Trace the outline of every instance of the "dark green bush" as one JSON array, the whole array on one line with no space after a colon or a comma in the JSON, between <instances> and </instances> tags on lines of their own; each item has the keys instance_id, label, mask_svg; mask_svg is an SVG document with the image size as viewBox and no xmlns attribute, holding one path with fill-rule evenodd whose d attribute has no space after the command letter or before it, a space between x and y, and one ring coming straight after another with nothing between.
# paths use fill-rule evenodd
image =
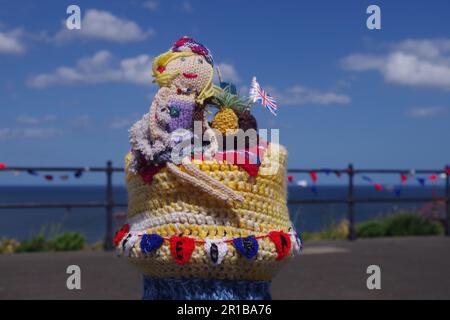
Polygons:
<instances>
[{"instance_id":1,"label":"dark green bush","mask_svg":"<svg viewBox=\"0 0 450 320\"><path fill-rule=\"evenodd\" d=\"M49 240L41 233L35 236L28 240L23 241L15 248L14 252L20 253L27 252L54 251L71 251L80 250L84 248L86 242L85 238L81 233L77 232L66 232L55 235Z\"/></svg>"},{"instance_id":2,"label":"dark green bush","mask_svg":"<svg viewBox=\"0 0 450 320\"><path fill-rule=\"evenodd\" d=\"M370 220L357 224L356 227L357 236L361 238L381 237L386 236L386 228L382 220Z\"/></svg>"},{"instance_id":3,"label":"dark green bush","mask_svg":"<svg viewBox=\"0 0 450 320\"><path fill-rule=\"evenodd\" d=\"M411 213L401 212L384 218L372 220L360 223L356 227L358 237L364 238L394 236L414 236L435 235L439 235L443 233L443 228L439 223L432 221L417 214Z\"/></svg>"},{"instance_id":4,"label":"dark green bush","mask_svg":"<svg viewBox=\"0 0 450 320\"><path fill-rule=\"evenodd\" d=\"M438 235L443 233L443 227L438 223L432 221L416 214L400 213L401 214L394 215L387 218L385 222L386 226L386 236L410 236L433 235Z\"/></svg>"},{"instance_id":5,"label":"dark green bush","mask_svg":"<svg viewBox=\"0 0 450 320\"><path fill-rule=\"evenodd\" d=\"M86 241L84 236L78 232L66 232L55 236L48 241L49 249L56 251L74 251L83 249Z\"/></svg>"},{"instance_id":6,"label":"dark green bush","mask_svg":"<svg viewBox=\"0 0 450 320\"><path fill-rule=\"evenodd\" d=\"M43 234L39 234L26 241L21 242L15 250L15 252L20 252L18 253L25 252L33 252L44 251L48 249L48 248L45 237Z\"/></svg>"}]
</instances>

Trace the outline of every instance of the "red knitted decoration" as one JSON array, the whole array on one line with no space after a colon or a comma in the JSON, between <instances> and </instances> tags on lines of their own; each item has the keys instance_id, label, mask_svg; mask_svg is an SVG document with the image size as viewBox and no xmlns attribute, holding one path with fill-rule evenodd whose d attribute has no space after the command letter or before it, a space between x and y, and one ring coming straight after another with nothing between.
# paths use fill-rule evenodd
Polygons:
<instances>
[{"instance_id":1,"label":"red knitted decoration","mask_svg":"<svg viewBox=\"0 0 450 320\"><path fill-rule=\"evenodd\" d=\"M377 183L375 183L374 186L377 191L382 191L383 190L383 186L381 184Z\"/></svg>"},{"instance_id":2,"label":"red knitted decoration","mask_svg":"<svg viewBox=\"0 0 450 320\"><path fill-rule=\"evenodd\" d=\"M5 167L7 167L5 163L0 163L0 170L3 170L7 168Z\"/></svg>"},{"instance_id":3,"label":"red knitted decoration","mask_svg":"<svg viewBox=\"0 0 450 320\"><path fill-rule=\"evenodd\" d=\"M173 236L169 239L170 243L170 251L175 260L177 264L182 265L186 264L189 260L195 247L195 243L194 239L187 237L183 237Z\"/></svg>"},{"instance_id":4,"label":"red knitted decoration","mask_svg":"<svg viewBox=\"0 0 450 320\"><path fill-rule=\"evenodd\" d=\"M278 255L276 259L277 260L281 260L289 254L291 246L291 240L289 234L286 233L282 231L271 231L268 235L270 239L274 242Z\"/></svg>"},{"instance_id":5,"label":"red knitted decoration","mask_svg":"<svg viewBox=\"0 0 450 320\"><path fill-rule=\"evenodd\" d=\"M311 180L315 183L316 183L318 178L317 176L317 172L313 171L310 171L309 174L311 178Z\"/></svg>"},{"instance_id":6,"label":"red knitted decoration","mask_svg":"<svg viewBox=\"0 0 450 320\"><path fill-rule=\"evenodd\" d=\"M236 165L241 168L245 170L250 176L256 176L258 175L259 167L261 167L257 164L248 164L250 163L239 164L237 163Z\"/></svg>"},{"instance_id":7,"label":"red knitted decoration","mask_svg":"<svg viewBox=\"0 0 450 320\"><path fill-rule=\"evenodd\" d=\"M127 233L129 232L130 228L129 224L124 224L121 228L121 229L117 231L114 237L113 242L114 246L118 246L120 242Z\"/></svg>"},{"instance_id":8,"label":"red knitted decoration","mask_svg":"<svg viewBox=\"0 0 450 320\"><path fill-rule=\"evenodd\" d=\"M154 165L150 165L143 168L139 171L139 173L144 182L151 183L155 174L157 174L164 166L165 165L160 165L156 166Z\"/></svg>"},{"instance_id":9,"label":"red knitted decoration","mask_svg":"<svg viewBox=\"0 0 450 320\"><path fill-rule=\"evenodd\" d=\"M160 73L163 73L166 69L167 68L161 65L157 67L157 71Z\"/></svg>"}]
</instances>

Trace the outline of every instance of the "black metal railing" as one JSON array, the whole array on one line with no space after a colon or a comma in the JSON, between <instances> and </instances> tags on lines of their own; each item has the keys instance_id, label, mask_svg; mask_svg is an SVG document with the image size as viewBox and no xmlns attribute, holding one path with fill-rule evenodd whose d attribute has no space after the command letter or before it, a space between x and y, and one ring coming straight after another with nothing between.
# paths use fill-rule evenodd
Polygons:
<instances>
[{"instance_id":1,"label":"black metal railing","mask_svg":"<svg viewBox=\"0 0 450 320\"><path fill-rule=\"evenodd\" d=\"M309 173L313 171L317 173L326 173L333 172L341 174L346 174L348 176L347 195L345 199L340 198L332 199L289 199L288 204L347 204L347 218L349 222L349 240L356 240L355 225L355 218L354 207L355 203L378 203L399 202L403 203L414 202L445 201L445 234L450 237L450 173L448 168L433 170L415 170L415 174L445 174L445 195L442 197L424 197L378 198L374 197L362 198L356 198L354 195L354 180L356 175L363 174L401 174L408 173L410 170L400 169L355 169L351 163L346 169L288 169L288 173ZM97 172L106 174L106 188L105 201L93 202L71 203L0 203L0 209L43 208L64 208L69 210L73 208L105 208L106 218L106 225L104 246L105 250L112 250L113 228L113 209L116 207L127 207L127 203L122 203L114 202L113 193L113 174L116 172L123 172L125 168L117 167L113 167L112 162L108 161L105 167L90 167L88 172ZM75 172L84 171L86 167L8 167L1 170L3 171L46 172Z\"/></svg>"}]
</instances>

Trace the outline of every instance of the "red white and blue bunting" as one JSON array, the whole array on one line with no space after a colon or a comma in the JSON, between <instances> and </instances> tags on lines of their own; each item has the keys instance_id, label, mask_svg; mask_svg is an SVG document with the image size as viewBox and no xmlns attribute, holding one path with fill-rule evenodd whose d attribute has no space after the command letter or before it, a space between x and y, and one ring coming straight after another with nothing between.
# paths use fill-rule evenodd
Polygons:
<instances>
[{"instance_id":1,"label":"red white and blue bunting","mask_svg":"<svg viewBox=\"0 0 450 320\"><path fill-rule=\"evenodd\" d=\"M450 166L446 166L443 172L437 172L433 174L424 176L416 176L415 170L411 170L407 172L400 173L399 178L399 184L389 184L385 185L378 182L368 175L361 175L360 177L363 181L372 185L377 192L385 191L393 193L397 196L401 196L402 187L409 181L415 181L420 187L425 187L431 183L432 184L439 181L439 179L446 179L447 175L450 175ZM309 188L312 193L318 194L317 183L319 179L318 172L314 170L307 172L309 179L296 179L295 175L288 175L287 180L290 185L296 185L302 188ZM330 169L322 169L321 172L328 176L333 173L337 178L341 178L341 171L334 171Z\"/></svg>"},{"instance_id":2,"label":"red white and blue bunting","mask_svg":"<svg viewBox=\"0 0 450 320\"><path fill-rule=\"evenodd\" d=\"M51 182L58 180L63 181L68 181L71 177L78 179L82 177L85 172L89 172L90 168L89 167L85 167L74 171L72 175L66 174L61 174L57 175L51 174L42 174L36 170L30 169L24 171L16 170L11 170L11 172L15 177L19 176L24 172L31 176L38 177L39 177L46 181ZM4 163L0 162L0 171L6 170L9 167Z\"/></svg>"},{"instance_id":3,"label":"red white and blue bunting","mask_svg":"<svg viewBox=\"0 0 450 320\"><path fill-rule=\"evenodd\" d=\"M267 234L258 236L251 235L246 237L239 237L231 239L211 239L199 240L186 236L179 236L163 237L157 234L149 234L130 231L130 225L124 224L121 229L116 232L113 243L124 256L130 256L131 250L135 246L139 248L141 253L145 255L149 254L159 249L165 241L169 242L169 246L171 255L177 264L182 265L187 264L195 248L198 245L202 246L213 264L218 265L224 260L228 251L228 245L233 245L238 252L244 257L250 260L256 256L259 250L259 245L258 240L265 238L269 239L274 243L277 254L276 260L281 260L288 256L292 248L298 254L302 248L302 242L299 235L295 232L272 231ZM136 246L137 242L140 245Z\"/></svg>"}]
</instances>

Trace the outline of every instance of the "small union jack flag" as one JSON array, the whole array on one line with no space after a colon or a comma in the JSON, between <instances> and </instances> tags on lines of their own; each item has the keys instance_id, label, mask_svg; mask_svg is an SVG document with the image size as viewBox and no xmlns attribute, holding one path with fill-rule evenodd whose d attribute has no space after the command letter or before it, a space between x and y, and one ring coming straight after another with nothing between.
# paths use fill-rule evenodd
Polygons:
<instances>
[{"instance_id":1,"label":"small union jack flag","mask_svg":"<svg viewBox=\"0 0 450 320\"><path fill-rule=\"evenodd\" d=\"M250 97L254 103L258 101L269 111L275 116L277 115L277 105L276 100L260 87L259 83L256 81L256 77L253 77L250 90Z\"/></svg>"}]
</instances>

